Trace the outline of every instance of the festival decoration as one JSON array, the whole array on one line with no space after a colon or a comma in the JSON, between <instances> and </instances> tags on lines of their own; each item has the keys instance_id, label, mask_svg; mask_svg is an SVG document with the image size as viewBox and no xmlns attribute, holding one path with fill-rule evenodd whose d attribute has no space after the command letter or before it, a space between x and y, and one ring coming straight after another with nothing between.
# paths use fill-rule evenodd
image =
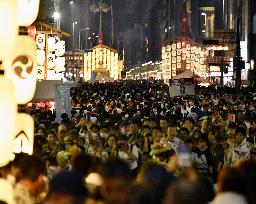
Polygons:
<instances>
[{"instance_id":1,"label":"festival decoration","mask_svg":"<svg viewBox=\"0 0 256 204\"><path fill-rule=\"evenodd\" d=\"M20 152L26 153L32 155L33 151L34 131L34 122L33 118L29 115L24 113L18 113L16 117L16 127L14 136L14 140L15 144L14 151L16 153L22 153Z\"/></svg>"},{"instance_id":2,"label":"festival decoration","mask_svg":"<svg viewBox=\"0 0 256 204\"><path fill-rule=\"evenodd\" d=\"M13 84L14 82L16 97L16 104L25 104L33 98L36 87L36 46L34 40L27 36L18 36L16 43L16 48L11 56L5 61L4 65L6 68L6 77L12 80Z\"/></svg>"},{"instance_id":3,"label":"festival decoration","mask_svg":"<svg viewBox=\"0 0 256 204\"><path fill-rule=\"evenodd\" d=\"M39 8L39 6L40 0L17 0L18 12L18 25L23 26L28 26L32 24L36 19L38 14ZM8 1L9 3L9 0ZM13 16L13 13L12 14Z\"/></svg>"},{"instance_id":4,"label":"festival decoration","mask_svg":"<svg viewBox=\"0 0 256 204\"><path fill-rule=\"evenodd\" d=\"M0 61L4 61L6 58L10 56L13 49L14 49L16 38L18 34L17 10L17 0L1 0L0 3L0 25L1 29L0 34Z\"/></svg>"},{"instance_id":5,"label":"festival decoration","mask_svg":"<svg viewBox=\"0 0 256 204\"><path fill-rule=\"evenodd\" d=\"M1 113L0 122L1 141L0 144L0 166L4 166L10 162L14 157L13 152L14 143L13 142L13 135L15 128L15 119L17 112L17 107L15 97L15 88L11 80L7 78L1 72L0 77L0 85L1 89L5 89L0 91L0 115Z\"/></svg>"}]
</instances>

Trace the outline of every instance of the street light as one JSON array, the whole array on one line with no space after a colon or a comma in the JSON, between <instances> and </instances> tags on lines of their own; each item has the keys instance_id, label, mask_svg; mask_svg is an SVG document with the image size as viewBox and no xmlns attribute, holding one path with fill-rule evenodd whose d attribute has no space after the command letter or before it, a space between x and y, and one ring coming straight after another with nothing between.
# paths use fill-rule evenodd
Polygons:
<instances>
[{"instance_id":1,"label":"street light","mask_svg":"<svg viewBox=\"0 0 256 204\"><path fill-rule=\"evenodd\" d=\"M70 4L71 6L74 2L75 1L70 1Z\"/></svg>"},{"instance_id":2,"label":"street light","mask_svg":"<svg viewBox=\"0 0 256 204\"><path fill-rule=\"evenodd\" d=\"M56 23L58 29L60 29L60 17L61 17L59 12L54 12L53 15L53 17Z\"/></svg>"},{"instance_id":3,"label":"street light","mask_svg":"<svg viewBox=\"0 0 256 204\"><path fill-rule=\"evenodd\" d=\"M75 32L75 26L77 23L78 22L74 22L72 23L73 27L73 34L72 32L73 36L73 51L75 48L75 36L74 38Z\"/></svg>"},{"instance_id":4,"label":"street light","mask_svg":"<svg viewBox=\"0 0 256 204\"><path fill-rule=\"evenodd\" d=\"M91 29L89 28L83 28L85 29L80 29L79 32L79 50L81 50L81 36L80 35L82 31L86 31ZM87 44L87 38L86 40L86 46Z\"/></svg>"}]
</instances>

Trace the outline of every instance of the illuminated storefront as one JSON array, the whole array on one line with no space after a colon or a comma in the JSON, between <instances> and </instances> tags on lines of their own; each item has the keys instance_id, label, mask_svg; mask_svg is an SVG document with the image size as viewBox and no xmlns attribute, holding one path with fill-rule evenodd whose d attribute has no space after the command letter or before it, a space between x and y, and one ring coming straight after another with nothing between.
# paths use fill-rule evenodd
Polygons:
<instances>
[{"instance_id":1,"label":"illuminated storefront","mask_svg":"<svg viewBox=\"0 0 256 204\"><path fill-rule=\"evenodd\" d=\"M87 81L91 80L92 74L93 73L94 73L96 77L100 75L109 77L114 80L120 79L121 77L121 72L123 67L123 63L122 61L118 61L118 52L115 50L111 48L101 44L97 46L93 48L92 47L92 52L88 52L84 54L84 80Z\"/></svg>"}]
</instances>

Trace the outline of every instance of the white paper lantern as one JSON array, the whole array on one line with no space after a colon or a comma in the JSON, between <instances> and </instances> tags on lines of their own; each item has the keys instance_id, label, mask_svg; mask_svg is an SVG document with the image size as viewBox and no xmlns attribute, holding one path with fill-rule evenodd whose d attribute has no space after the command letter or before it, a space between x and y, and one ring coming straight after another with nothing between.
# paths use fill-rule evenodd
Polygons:
<instances>
[{"instance_id":1,"label":"white paper lantern","mask_svg":"<svg viewBox=\"0 0 256 204\"><path fill-rule=\"evenodd\" d=\"M36 19L38 14L39 8L39 6L40 0L17 0L18 8L18 24L21 26L28 26L32 24Z\"/></svg>"},{"instance_id":2,"label":"white paper lantern","mask_svg":"<svg viewBox=\"0 0 256 204\"><path fill-rule=\"evenodd\" d=\"M44 49L45 47L45 34L38 34L36 37L36 43L38 48L40 49Z\"/></svg>"},{"instance_id":3,"label":"white paper lantern","mask_svg":"<svg viewBox=\"0 0 256 204\"><path fill-rule=\"evenodd\" d=\"M22 153L20 152L26 153L31 155L33 152L34 132L34 122L33 118L29 115L24 113L18 113L16 117L16 127L14 136L14 140L15 144L14 151L16 153Z\"/></svg>"},{"instance_id":4,"label":"white paper lantern","mask_svg":"<svg viewBox=\"0 0 256 204\"><path fill-rule=\"evenodd\" d=\"M45 51L43 50L38 49L36 52L37 61L37 65L43 66L45 62Z\"/></svg>"},{"instance_id":5,"label":"white paper lantern","mask_svg":"<svg viewBox=\"0 0 256 204\"><path fill-rule=\"evenodd\" d=\"M10 56L13 49L15 45L15 40L18 34L17 10L17 0L1 0L0 3L0 29L1 27L0 34L0 61L3 61Z\"/></svg>"},{"instance_id":6,"label":"white paper lantern","mask_svg":"<svg viewBox=\"0 0 256 204\"><path fill-rule=\"evenodd\" d=\"M44 79L45 71L45 67L43 66L37 66L37 80L43 80Z\"/></svg>"},{"instance_id":7,"label":"white paper lantern","mask_svg":"<svg viewBox=\"0 0 256 204\"><path fill-rule=\"evenodd\" d=\"M54 70L57 72L64 72L65 70L65 57L57 57L55 60L55 66Z\"/></svg>"},{"instance_id":8,"label":"white paper lantern","mask_svg":"<svg viewBox=\"0 0 256 204\"><path fill-rule=\"evenodd\" d=\"M65 53L65 41L58 41L55 46L55 55L59 57L64 55Z\"/></svg>"},{"instance_id":9,"label":"white paper lantern","mask_svg":"<svg viewBox=\"0 0 256 204\"><path fill-rule=\"evenodd\" d=\"M19 36L17 39L16 48L9 60L4 63L4 67L6 68L6 76L13 81L15 87L16 93L16 104L24 104L30 101L33 97L35 92L36 86L36 45L33 39L28 36Z\"/></svg>"},{"instance_id":10,"label":"white paper lantern","mask_svg":"<svg viewBox=\"0 0 256 204\"><path fill-rule=\"evenodd\" d=\"M53 54L48 54L47 57L47 63L48 69L53 69L55 66L55 55Z\"/></svg>"},{"instance_id":11,"label":"white paper lantern","mask_svg":"<svg viewBox=\"0 0 256 204\"><path fill-rule=\"evenodd\" d=\"M15 129L15 125L17 110L17 106L15 98L15 88L13 82L9 79L5 77L3 76L5 75L0 75L0 129L1 138L0 145L0 167L4 166L10 162L13 158L14 160L13 147L14 149L13 134Z\"/></svg>"},{"instance_id":12,"label":"white paper lantern","mask_svg":"<svg viewBox=\"0 0 256 204\"><path fill-rule=\"evenodd\" d=\"M55 47L56 41L55 37L48 37L48 51L51 52L55 51Z\"/></svg>"}]
</instances>

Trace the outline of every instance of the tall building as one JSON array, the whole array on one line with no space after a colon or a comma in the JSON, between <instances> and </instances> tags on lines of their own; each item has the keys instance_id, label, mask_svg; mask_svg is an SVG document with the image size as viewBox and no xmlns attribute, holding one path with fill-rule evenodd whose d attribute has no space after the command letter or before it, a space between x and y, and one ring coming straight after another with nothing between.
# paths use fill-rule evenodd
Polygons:
<instances>
[{"instance_id":1,"label":"tall building","mask_svg":"<svg viewBox=\"0 0 256 204\"><path fill-rule=\"evenodd\" d=\"M252 69L254 68L255 70L256 66L256 45L255 47L256 41L256 1L254 0L249 0L249 33L248 37L249 43L248 42L249 48L249 59L252 63L251 62ZM253 61L251 61L252 59ZM254 63L252 62L254 61Z\"/></svg>"}]
</instances>

